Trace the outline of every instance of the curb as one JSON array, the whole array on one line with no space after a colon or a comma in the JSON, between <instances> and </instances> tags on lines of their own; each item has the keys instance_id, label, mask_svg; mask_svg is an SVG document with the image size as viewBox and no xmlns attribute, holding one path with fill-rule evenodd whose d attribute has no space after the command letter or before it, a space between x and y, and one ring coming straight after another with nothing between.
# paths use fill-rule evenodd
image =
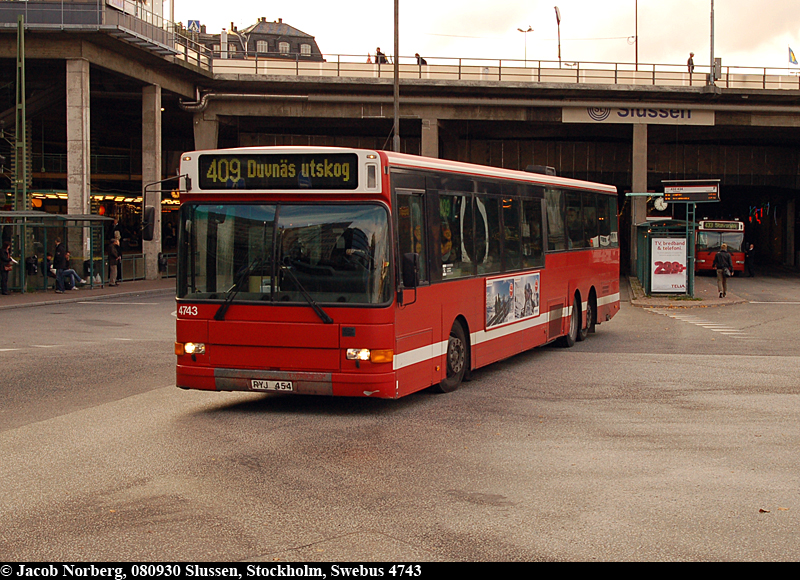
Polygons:
<instances>
[{"instance_id":1,"label":"curb","mask_svg":"<svg viewBox=\"0 0 800 580\"><path fill-rule=\"evenodd\" d=\"M141 295L174 295L174 288L158 288L160 289L140 290L135 290L110 294L95 295L89 296L77 296L68 298L54 299L14 304L4 304L0 303L0 310L6 310L63 304L92 301L97 301L108 300L123 297L127 297Z\"/></svg>"},{"instance_id":2,"label":"curb","mask_svg":"<svg viewBox=\"0 0 800 580\"><path fill-rule=\"evenodd\" d=\"M630 276L627 278L631 292L631 297L630 302L633 306L645 308L702 308L727 306L746 303L747 301L736 295L729 293L729 297L708 299L698 298L690 299L685 297L685 295L661 296L653 297L646 294L638 278Z\"/></svg>"}]
</instances>

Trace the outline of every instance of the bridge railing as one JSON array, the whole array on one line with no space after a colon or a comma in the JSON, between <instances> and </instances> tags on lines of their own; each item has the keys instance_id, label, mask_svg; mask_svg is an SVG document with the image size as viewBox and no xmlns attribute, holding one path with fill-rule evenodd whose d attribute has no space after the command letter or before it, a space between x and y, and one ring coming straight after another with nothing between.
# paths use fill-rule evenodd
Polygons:
<instances>
[{"instance_id":1,"label":"bridge railing","mask_svg":"<svg viewBox=\"0 0 800 580\"><path fill-rule=\"evenodd\" d=\"M697 66L691 74L685 65L590 62L564 62L535 60L444 58L434 57L426 58L427 64L419 65L414 57L400 57L399 72L401 79L421 79L474 82L535 83L701 87L707 84L710 67ZM228 59L214 58L213 71L218 75L262 75L393 79L395 65L366 62L366 55L324 55L324 61L313 61L303 55L274 57L241 53ZM787 89L800 90L800 76L797 71L784 68L724 66L715 85L725 88L750 89Z\"/></svg>"}]
</instances>

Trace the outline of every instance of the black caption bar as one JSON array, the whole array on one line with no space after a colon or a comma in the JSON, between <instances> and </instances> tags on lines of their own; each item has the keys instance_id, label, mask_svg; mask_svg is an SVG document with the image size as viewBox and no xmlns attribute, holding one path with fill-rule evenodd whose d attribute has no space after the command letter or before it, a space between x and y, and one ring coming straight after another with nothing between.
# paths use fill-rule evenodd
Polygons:
<instances>
[{"instance_id":1,"label":"black caption bar","mask_svg":"<svg viewBox=\"0 0 800 580\"><path fill-rule=\"evenodd\" d=\"M422 578L425 565L409 563L353 564L329 564L251 563L245 564L199 563L163 563L157 564L135 563L15 563L11 564L0 564L0 580L45 579L97 579L120 580L145 579L168 579L181 580L191 578L206 578L243 580L253 578L304 578L319 579L342 578Z\"/></svg>"}]
</instances>

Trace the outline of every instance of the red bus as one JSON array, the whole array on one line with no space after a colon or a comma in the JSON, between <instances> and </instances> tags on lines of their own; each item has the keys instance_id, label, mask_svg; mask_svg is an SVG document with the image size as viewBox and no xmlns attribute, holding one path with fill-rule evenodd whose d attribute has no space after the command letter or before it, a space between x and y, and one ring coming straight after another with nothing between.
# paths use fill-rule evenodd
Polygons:
<instances>
[{"instance_id":1,"label":"red bus","mask_svg":"<svg viewBox=\"0 0 800 580\"><path fill-rule=\"evenodd\" d=\"M177 386L182 388L397 398L431 386L442 392L453 391L474 369L556 340L570 347L619 311L619 259L616 188L600 184L383 151L336 148L265 147L191 152L182 155L181 174L186 175L181 198L177 285Z\"/></svg>"},{"instance_id":2,"label":"red bus","mask_svg":"<svg viewBox=\"0 0 800 580\"><path fill-rule=\"evenodd\" d=\"M701 220L698 224L696 236L695 257L695 272L715 271L713 264L714 258L723 243L727 244L727 249L731 256L734 268L734 275L738 272L744 273L744 223L737 220Z\"/></svg>"}]
</instances>

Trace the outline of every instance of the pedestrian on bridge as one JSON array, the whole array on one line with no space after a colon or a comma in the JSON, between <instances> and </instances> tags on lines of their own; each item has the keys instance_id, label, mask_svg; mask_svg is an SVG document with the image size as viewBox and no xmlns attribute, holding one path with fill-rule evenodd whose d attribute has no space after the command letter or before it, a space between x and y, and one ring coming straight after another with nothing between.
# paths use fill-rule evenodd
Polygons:
<instances>
[{"instance_id":1,"label":"pedestrian on bridge","mask_svg":"<svg viewBox=\"0 0 800 580\"><path fill-rule=\"evenodd\" d=\"M693 72L695 67L693 59L694 53L690 51L690 55L687 61L687 65L690 76Z\"/></svg>"}]
</instances>

